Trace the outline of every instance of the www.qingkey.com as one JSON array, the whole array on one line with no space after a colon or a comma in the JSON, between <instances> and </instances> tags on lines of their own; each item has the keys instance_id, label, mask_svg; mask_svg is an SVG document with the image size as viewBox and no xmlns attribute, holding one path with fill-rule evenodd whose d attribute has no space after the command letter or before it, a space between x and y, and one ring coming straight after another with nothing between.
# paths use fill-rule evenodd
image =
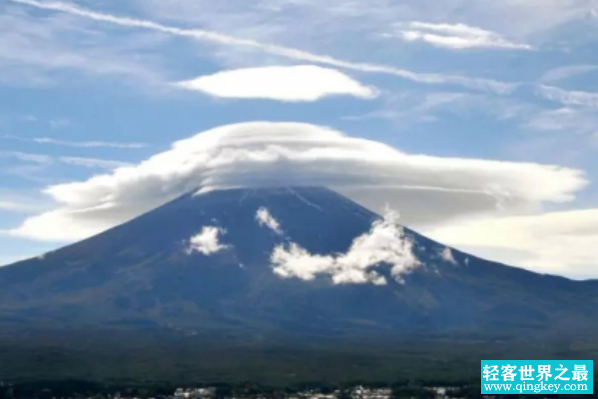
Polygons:
<instances>
[{"instance_id":1,"label":"www.qingkey.com","mask_svg":"<svg viewBox=\"0 0 598 399\"><path fill-rule=\"evenodd\" d=\"M583 392L588 390L588 384L551 384L539 383L537 384L485 384L485 388L488 390L492 390L508 392L513 389L521 393L531 391L539 393L547 390L556 393L560 391L572 391Z\"/></svg>"}]
</instances>

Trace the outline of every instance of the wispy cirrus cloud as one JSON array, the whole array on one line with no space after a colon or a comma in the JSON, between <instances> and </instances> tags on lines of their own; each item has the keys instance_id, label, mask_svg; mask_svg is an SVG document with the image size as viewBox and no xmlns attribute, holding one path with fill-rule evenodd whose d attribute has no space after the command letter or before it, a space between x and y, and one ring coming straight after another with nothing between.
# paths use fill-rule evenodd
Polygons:
<instances>
[{"instance_id":1,"label":"wispy cirrus cloud","mask_svg":"<svg viewBox=\"0 0 598 399\"><path fill-rule=\"evenodd\" d=\"M145 148L149 145L145 143L109 142L99 141L74 141L64 140L46 137L39 137L29 138L13 135L4 135L0 137L14 140L37 143L40 144L49 144L63 146L85 148L104 148L127 149L136 149Z\"/></svg>"},{"instance_id":2,"label":"wispy cirrus cloud","mask_svg":"<svg viewBox=\"0 0 598 399\"><path fill-rule=\"evenodd\" d=\"M541 96L549 100L555 101L567 105L579 106L597 108L598 106L598 93L581 91L569 91L557 87L544 85L539 85L537 88L537 93Z\"/></svg>"},{"instance_id":3,"label":"wispy cirrus cloud","mask_svg":"<svg viewBox=\"0 0 598 399\"><path fill-rule=\"evenodd\" d=\"M582 134L586 134L598 132L598 116L594 110L585 108L562 107L557 109L545 110L531 116L523 126L537 131L554 132L562 132L572 134L578 133Z\"/></svg>"},{"instance_id":4,"label":"wispy cirrus cloud","mask_svg":"<svg viewBox=\"0 0 598 399\"><path fill-rule=\"evenodd\" d=\"M524 83L519 82L506 82L500 80L448 73L424 73L381 63L357 62L287 46L273 44L263 41L243 38L210 30L181 28L143 19L126 17L90 10L69 3L57 2L45 2L34 0L9 0L13 2L37 8L56 11L70 15L119 26L146 30L169 36L184 37L218 45L261 52L295 61L306 62L362 72L392 76L422 84L435 85L448 85L464 87L471 90L491 92L501 95L511 94ZM510 41L497 33L468 25L451 23L437 24L421 22L414 22L418 28L443 32L449 38L450 34L459 35L456 41L445 43L446 45L461 46L479 46L512 47L524 49L530 45ZM540 96L566 104L579 101L587 103L589 98L579 99L584 92L572 92L554 87L542 86L537 87L532 82L532 86ZM583 6L561 9L561 5L551 1L548 5L551 9L550 18L542 22L556 26L579 17L587 12ZM528 17L539 23L540 19L535 17L547 8L536 11L532 8L524 7L519 13L523 12ZM512 11L518 9L514 4L513 9L505 8L504 12L513 17L519 15ZM179 5L184 9L189 3L183 2ZM471 37L474 39L463 39L463 37ZM561 91L556 94L553 89Z\"/></svg>"},{"instance_id":5,"label":"wispy cirrus cloud","mask_svg":"<svg viewBox=\"0 0 598 399\"><path fill-rule=\"evenodd\" d=\"M510 92L518 85L488 79L446 74L419 73L387 65L355 62L339 59L326 55L321 55L289 47L265 43L249 39L245 39L207 30L182 28L170 26L151 21L113 15L85 9L68 3L54 2L42 2L35 0L9 0L15 3L23 4L42 9L52 10L121 26L144 29L175 36L186 37L198 40L225 45L250 48L294 60L304 61L364 72L382 74L394 76L424 84L446 84L462 86L472 89L502 93Z\"/></svg>"},{"instance_id":6,"label":"wispy cirrus cloud","mask_svg":"<svg viewBox=\"0 0 598 399\"><path fill-rule=\"evenodd\" d=\"M39 196L37 192L29 190L5 190L0 190L0 211L11 213L23 214L34 213L50 209L52 206L51 202Z\"/></svg>"},{"instance_id":7,"label":"wispy cirrus cloud","mask_svg":"<svg viewBox=\"0 0 598 399\"><path fill-rule=\"evenodd\" d=\"M344 116L342 120L355 120L360 121L372 119L379 119L386 120L392 123L394 128L402 130L409 129L415 125L432 124L442 125L448 118L479 117L486 117L493 121L508 122L537 113L539 107L529 102L521 100L513 96L495 96L489 93L477 93L453 91L434 91L412 90L382 96L382 104L378 109L359 115L352 115Z\"/></svg>"},{"instance_id":8,"label":"wispy cirrus cloud","mask_svg":"<svg viewBox=\"0 0 598 399\"><path fill-rule=\"evenodd\" d=\"M70 71L68 78L71 82L88 75L122 78L131 81L155 85L163 80L164 71L157 58L146 53L140 40L132 49L129 43L137 41L134 35L115 42L111 33L95 29L84 20L65 14L59 14L42 17L28 13L24 8L18 8L13 5L7 5L0 16L0 83L13 87L26 86L50 87L66 77L63 72ZM66 119L55 119L48 122L53 128L65 127L71 123Z\"/></svg>"},{"instance_id":9,"label":"wispy cirrus cloud","mask_svg":"<svg viewBox=\"0 0 598 399\"><path fill-rule=\"evenodd\" d=\"M347 116L342 119L349 120L380 119L385 119L390 120L401 126L409 126L413 123L427 123L437 121L437 117L433 114L436 110L448 107L454 108L456 103L457 104L472 95L468 93L452 92L433 92L425 93L404 92L393 95L389 95L384 98L385 103L383 107L377 110L369 112L365 114L356 116Z\"/></svg>"},{"instance_id":10,"label":"wispy cirrus cloud","mask_svg":"<svg viewBox=\"0 0 598 399\"><path fill-rule=\"evenodd\" d=\"M31 210L31 208L21 203L7 200L0 200L0 210L4 211L17 212L23 212L29 210Z\"/></svg>"},{"instance_id":11,"label":"wispy cirrus cloud","mask_svg":"<svg viewBox=\"0 0 598 399\"><path fill-rule=\"evenodd\" d=\"M528 157L533 157L537 159L558 158L560 163L592 165L595 158L595 151L598 147L598 116L595 109L584 107L568 107L546 110L529 115L522 127L533 131L526 142L519 142L513 145L512 151L516 154L524 154Z\"/></svg>"},{"instance_id":12,"label":"wispy cirrus cloud","mask_svg":"<svg viewBox=\"0 0 598 399\"><path fill-rule=\"evenodd\" d=\"M63 163L72 165L85 167L90 168L96 168L103 169L112 170L123 167L130 166L130 163L126 162L111 160L93 158L77 157L59 157L58 160Z\"/></svg>"},{"instance_id":13,"label":"wispy cirrus cloud","mask_svg":"<svg viewBox=\"0 0 598 399\"><path fill-rule=\"evenodd\" d=\"M598 69L598 65L570 65L568 66L558 67L550 70L545 73L540 79L540 81L548 83L559 81L575 76L583 74L594 71Z\"/></svg>"},{"instance_id":14,"label":"wispy cirrus cloud","mask_svg":"<svg viewBox=\"0 0 598 399\"><path fill-rule=\"evenodd\" d=\"M519 41L531 36L537 38L549 35L554 29L586 17L596 6L593 0L572 1L552 0L505 1L488 3L475 0L447 0L440 2L433 0L410 0L397 2L392 0L330 0L325 3L317 0L264 0L242 3L232 0L223 0L216 3L191 0L134 0L138 7L155 18L207 27L212 30L232 32L239 37L259 37L264 40L270 37L283 38L285 42L292 42L294 37L298 42L310 42L323 35L327 41L334 36L363 39L387 32L389 27L398 21L433 21L454 25L458 23L484 27L506 37L515 38ZM255 27L265 21L269 22L266 26Z\"/></svg>"},{"instance_id":15,"label":"wispy cirrus cloud","mask_svg":"<svg viewBox=\"0 0 598 399\"><path fill-rule=\"evenodd\" d=\"M66 164L91 168L96 168L112 170L121 167L131 165L128 163L119 161L93 158L61 156L56 157L54 156L43 154L30 153L15 151L0 151L0 158L13 158L25 162L41 165L50 165L57 162Z\"/></svg>"},{"instance_id":16,"label":"wispy cirrus cloud","mask_svg":"<svg viewBox=\"0 0 598 399\"><path fill-rule=\"evenodd\" d=\"M0 158L12 158L20 160L25 162L29 162L41 164L47 164L52 163L53 157L49 155L41 154L29 153L17 151L0 151Z\"/></svg>"},{"instance_id":17,"label":"wispy cirrus cloud","mask_svg":"<svg viewBox=\"0 0 598 399\"><path fill-rule=\"evenodd\" d=\"M480 28L462 24L430 23L415 21L396 25L396 32L386 35L390 37L396 37L407 42L423 42L437 47L441 47L455 50L472 49L499 49L522 50L532 50L530 45L512 42L497 33Z\"/></svg>"}]
</instances>

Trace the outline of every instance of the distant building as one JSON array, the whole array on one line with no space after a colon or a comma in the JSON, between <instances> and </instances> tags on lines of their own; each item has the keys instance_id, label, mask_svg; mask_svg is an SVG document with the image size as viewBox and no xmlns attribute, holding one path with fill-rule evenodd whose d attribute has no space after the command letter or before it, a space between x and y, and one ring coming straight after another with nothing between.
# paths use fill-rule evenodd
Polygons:
<instances>
[{"instance_id":1,"label":"distant building","mask_svg":"<svg viewBox=\"0 0 598 399\"><path fill-rule=\"evenodd\" d=\"M197 399L210 398L215 396L216 390L217 389L210 387L206 388L178 388L174 393L174 399Z\"/></svg>"}]
</instances>

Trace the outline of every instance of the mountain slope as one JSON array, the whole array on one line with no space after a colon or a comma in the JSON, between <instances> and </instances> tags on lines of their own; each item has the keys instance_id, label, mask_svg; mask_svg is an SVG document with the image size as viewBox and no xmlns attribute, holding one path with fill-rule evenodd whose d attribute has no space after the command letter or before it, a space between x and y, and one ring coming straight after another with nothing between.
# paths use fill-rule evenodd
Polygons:
<instances>
[{"instance_id":1,"label":"mountain slope","mask_svg":"<svg viewBox=\"0 0 598 399\"><path fill-rule=\"evenodd\" d=\"M445 247L409 230L406 235L414 241L414 252L421 265L398 281L391 276L388 267L380 266L376 270L388 280L386 285L362 284L334 284L328 276L321 275L310 281L281 277L273 272L270 256L274 248L291 240L313 254L328 255L346 252L355 238L369 231L372 224L379 216L332 191L322 188L266 188L222 190L199 195L188 194L131 221L89 239L45 255L0 269L0 325L43 328L90 327L137 329L151 327L198 332L222 331L246 334L356 336L363 334L424 333L443 334L462 333L487 335L525 332L566 334L598 332L598 281L576 282L558 277L541 275L479 259L453 250L454 261L440 255ZM228 247L211 254L189 253L189 239L207 226L221 228L220 243ZM280 224L285 234L279 234L256 221L256 212L264 207Z\"/></svg>"}]
</instances>

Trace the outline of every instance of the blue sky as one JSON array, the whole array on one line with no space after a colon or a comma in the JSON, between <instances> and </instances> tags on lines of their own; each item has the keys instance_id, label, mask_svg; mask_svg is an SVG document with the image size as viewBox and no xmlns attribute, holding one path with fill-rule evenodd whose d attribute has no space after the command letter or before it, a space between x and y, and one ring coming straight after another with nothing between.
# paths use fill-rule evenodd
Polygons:
<instances>
[{"instance_id":1,"label":"blue sky","mask_svg":"<svg viewBox=\"0 0 598 399\"><path fill-rule=\"evenodd\" d=\"M252 135L244 156L257 148L284 148L264 175L275 181L289 179L278 162L282 156L291 167L305 148L320 149L317 136L328 137L326 127L350 137L382 142L398 150L386 160L377 159L375 145L329 138L339 145L309 159L335 173L318 174L317 167L290 169L290 173L335 187L376 210L385 202L397 207L405 223L443 242L478 255L535 270L579 278L598 277L596 259L598 244L598 157L598 67L597 52L598 2L586 0L501 0L493 2L466 0L392 2L388 0L314 0L254 1L154 0L46 2L7 0L0 7L0 264L39 255L125 220L158 203L150 198L170 199L186 186L224 180L251 185L240 172L247 159L235 158L226 171L199 163L193 172L211 170L200 179L171 165L162 171L142 172L137 166L154 155L171 150L172 143L218 127L232 125L236 128L218 132L232 141L213 150L243 147L232 140ZM364 174L357 176L345 170L353 145L365 154ZM258 122L301 122L301 126L270 125L281 138L262 138ZM128 165L134 177L125 183L111 171ZM102 189L107 202L97 198L97 175L108 176ZM86 215L87 209L109 204L113 212ZM163 183L142 186L144 172ZM42 217L59 211L61 220ZM374 189L364 195L364 180Z\"/></svg>"}]
</instances>

